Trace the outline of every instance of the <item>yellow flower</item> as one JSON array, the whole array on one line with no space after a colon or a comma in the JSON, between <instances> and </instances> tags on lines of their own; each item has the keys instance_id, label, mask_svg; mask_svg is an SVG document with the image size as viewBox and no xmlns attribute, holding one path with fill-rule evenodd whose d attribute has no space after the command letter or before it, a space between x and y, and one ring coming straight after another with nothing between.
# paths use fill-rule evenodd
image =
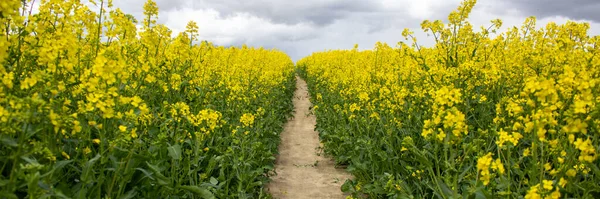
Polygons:
<instances>
[{"instance_id":1,"label":"yellow flower","mask_svg":"<svg viewBox=\"0 0 600 199\"><path fill-rule=\"evenodd\" d=\"M558 184L562 187L564 188L566 185L568 181L561 177Z\"/></svg>"},{"instance_id":2,"label":"yellow flower","mask_svg":"<svg viewBox=\"0 0 600 199\"><path fill-rule=\"evenodd\" d=\"M5 73L1 80L2 82L7 88L12 89L13 85L14 76L14 72L8 72L10 73ZM3 60L1 56L3 55L0 55L0 60Z\"/></svg>"},{"instance_id":3,"label":"yellow flower","mask_svg":"<svg viewBox=\"0 0 600 199\"><path fill-rule=\"evenodd\" d=\"M121 125L117 128L119 128L120 132L126 132L127 131L127 127L123 125Z\"/></svg>"},{"instance_id":4,"label":"yellow flower","mask_svg":"<svg viewBox=\"0 0 600 199\"><path fill-rule=\"evenodd\" d=\"M571 134L569 134L568 137L569 142L573 143L575 139L575 135Z\"/></svg>"},{"instance_id":5,"label":"yellow flower","mask_svg":"<svg viewBox=\"0 0 600 199\"><path fill-rule=\"evenodd\" d=\"M557 189L548 196L545 198L554 199L559 199L561 196L560 191Z\"/></svg>"},{"instance_id":6,"label":"yellow flower","mask_svg":"<svg viewBox=\"0 0 600 199\"><path fill-rule=\"evenodd\" d=\"M80 124L81 123L77 120L76 120L74 121L73 122L73 128L72 133L73 135L82 131L83 128L82 127Z\"/></svg>"},{"instance_id":7,"label":"yellow flower","mask_svg":"<svg viewBox=\"0 0 600 199\"><path fill-rule=\"evenodd\" d=\"M539 184L531 187L530 188L527 192L527 193L524 198L527 199L540 199L542 198L540 194L538 193L539 189Z\"/></svg>"},{"instance_id":8,"label":"yellow flower","mask_svg":"<svg viewBox=\"0 0 600 199\"><path fill-rule=\"evenodd\" d=\"M254 122L255 118L253 114L247 113L245 114L244 114L240 117L240 121L245 127L252 126Z\"/></svg>"},{"instance_id":9,"label":"yellow flower","mask_svg":"<svg viewBox=\"0 0 600 199\"><path fill-rule=\"evenodd\" d=\"M359 93L359 100L363 102L369 101L370 98L369 97L368 93L364 92L360 92L362 93Z\"/></svg>"},{"instance_id":10,"label":"yellow flower","mask_svg":"<svg viewBox=\"0 0 600 199\"><path fill-rule=\"evenodd\" d=\"M94 139L91 141L95 144L97 144L97 145L101 143L100 139Z\"/></svg>"},{"instance_id":11,"label":"yellow flower","mask_svg":"<svg viewBox=\"0 0 600 199\"><path fill-rule=\"evenodd\" d=\"M546 163L545 165L544 163L544 167L546 171L548 171L552 169L552 165L550 163Z\"/></svg>"},{"instance_id":12,"label":"yellow flower","mask_svg":"<svg viewBox=\"0 0 600 199\"><path fill-rule=\"evenodd\" d=\"M523 154L524 157L526 157L530 155L530 150L531 149L528 148L524 149Z\"/></svg>"},{"instance_id":13,"label":"yellow flower","mask_svg":"<svg viewBox=\"0 0 600 199\"><path fill-rule=\"evenodd\" d=\"M490 178L490 174L489 169L492 163L492 153L489 153L484 156L477 159L477 169L480 173L480 181L481 179L484 185L485 185L489 184Z\"/></svg>"},{"instance_id":14,"label":"yellow flower","mask_svg":"<svg viewBox=\"0 0 600 199\"><path fill-rule=\"evenodd\" d=\"M352 103L350 106L350 112L359 111L361 110L361 107L355 103Z\"/></svg>"},{"instance_id":15,"label":"yellow flower","mask_svg":"<svg viewBox=\"0 0 600 199\"><path fill-rule=\"evenodd\" d=\"M440 131L437 135L437 139L440 141L442 141L446 138L446 134L442 131L444 130Z\"/></svg>"},{"instance_id":16,"label":"yellow flower","mask_svg":"<svg viewBox=\"0 0 600 199\"><path fill-rule=\"evenodd\" d=\"M70 157L66 152L62 151L61 154L65 159L70 159Z\"/></svg>"},{"instance_id":17,"label":"yellow flower","mask_svg":"<svg viewBox=\"0 0 600 199\"><path fill-rule=\"evenodd\" d=\"M421 132L421 136L425 137L423 138L429 138L427 137L433 133L433 130L431 129L423 129L422 134Z\"/></svg>"},{"instance_id":18,"label":"yellow flower","mask_svg":"<svg viewBox=\"0 0 600 199\"><path fill-rule=\"evenodd\" d=\"M136 132L136 129L132 129L131 132L131 138L137 138L138 136Z\"/></svg>"},{"instance_id":19,"label":"yellow flower","mask_svg":"<svg viewBox=\"0 0 600 199\"><path fill-rule=\"evenodd\" d=\"M360 191L362 187L361 188L361 183L359 182L356 186L355 184L355 189L358 191Z\"/></svg>"},{"instance_id":20,"label":"yellow flower","mask_svg":"<svg viewBox=\"0 0 600 199\"><path fill-rule=\"evenodd\" d=\"M505 169L500 159L499 158L495 160L492 164L491 168L498 171L498 173L503 174L505 173Z\"/></svg>"},{"instance_id":21,"label":"yellow flower","mask_svg":"<svg viewBox=\"0 0 600 199\"><path fill-rule=\"evenodd\" d=\"M24 89L28 89L34 86L38 81L37 77L33 76L32 77L28 77L24 79L21 83L21 87L19 88Z\"/></svg>"},{"instance_id":22,"label":"yellow flower","mask_svg":"<svg viewBox=\"0 0 600 199\"><path fill-rule=\"evenodd\" d=\"M543 180L543 188L549 191L553 189L553 182L549 180Z\"/></svg>"},{"instance_id":23,"label":"yellow flower","mask_svg":"<svg viewBox=\"0 0 600 199\"><path fill-rule=\"evenodd\" d=\"M86 155L90 153L91 153L91 149L89 147L85 147L83 150L83 153Z\"/></svg>"}]
</instances>

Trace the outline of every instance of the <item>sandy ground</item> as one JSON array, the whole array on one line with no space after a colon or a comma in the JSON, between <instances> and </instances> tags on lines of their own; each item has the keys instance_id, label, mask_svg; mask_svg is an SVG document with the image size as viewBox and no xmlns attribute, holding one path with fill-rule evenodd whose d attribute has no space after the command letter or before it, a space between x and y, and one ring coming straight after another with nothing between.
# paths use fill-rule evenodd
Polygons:
<instances>
[{"instance_id":1,"label":"sandy ground","mask_svg":"<svg viewBox=\"0 0 600 199\"><path fill-rule=\"evenodd\" d=\"M295 93L293 101L295 113L293 119L286 124L281 135L281 142L279 146L279 155L276 160L275 171L277 175L272 177L272 182L267 185L267 190L276 198L320 199L321 198L344 198L345 196L341 191L341 185L352 176L342 169L334 168L334 162L330 159L321 154L319 149L320 145L318 132L314 131L316 120L315 116L310 114L309 107L311 107L306 82L300 78L297 78L297 89Z\"/></svg>"}]
</instances>

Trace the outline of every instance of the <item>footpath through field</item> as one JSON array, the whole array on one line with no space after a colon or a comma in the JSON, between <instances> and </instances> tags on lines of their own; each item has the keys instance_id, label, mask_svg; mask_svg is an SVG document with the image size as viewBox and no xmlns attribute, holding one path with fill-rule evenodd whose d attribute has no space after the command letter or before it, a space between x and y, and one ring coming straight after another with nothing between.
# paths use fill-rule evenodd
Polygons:
<instances>
[{"instance_id":1,"label":"footpath through field","mask_svg":"<svg viewBox=\"0 0 600 199\"><path fill-rule=\"evenodd\" d=\"M296 88L293 101L294 107L294 117L285 125L284 130L281 135L281 142L279 148L279 155L276 161L275 170L277 175L272 177L272 182L266 186L274 198L308 198L312 199L329 198L343 198L345 197L341 191L340 187L351 175L341 169L334 168L334 162L319 152L320 145L318 132L314 130L316 122L315 116L310 113L309 108L311 104L306 83L303 79L297 77Z\"/></svg>"}]
</instances>

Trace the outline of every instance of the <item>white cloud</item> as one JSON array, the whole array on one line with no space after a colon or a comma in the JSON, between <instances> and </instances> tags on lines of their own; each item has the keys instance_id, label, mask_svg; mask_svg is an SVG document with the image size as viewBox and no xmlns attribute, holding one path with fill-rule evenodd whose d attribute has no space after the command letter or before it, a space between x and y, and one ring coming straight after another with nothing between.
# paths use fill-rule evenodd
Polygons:
<instances>
[{"instance_id":1,"label":"white cloud","mask_svg":"<svg viewBox=\"0 0 600 199\"><path fill-rule=\"evenodd\" d=\"M173 30L175 34L184 30L189 21L194 21L199 25L200 40L208 40L219 45L238 45L241 43L246 43L252 45L261 45L261 42L266 42L289 41L300 42L308 36L316 34L315 27L305 23L300 23L292 25L274 23L267 19L254 16L248 13L236 13L230 16L223 16L215 10L211 9L205 9L195 10L188 8L183 9L168 11L161 14L167 26Z\"/></svg>"}]
</instances>

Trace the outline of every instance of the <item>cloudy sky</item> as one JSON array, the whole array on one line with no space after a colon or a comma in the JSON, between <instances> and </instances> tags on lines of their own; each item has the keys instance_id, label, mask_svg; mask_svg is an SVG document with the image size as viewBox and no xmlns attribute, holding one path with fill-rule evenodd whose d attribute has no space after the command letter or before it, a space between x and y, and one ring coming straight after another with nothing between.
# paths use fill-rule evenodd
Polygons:
<instances>
[{"instance_id":1,"label":"cloudy sky","mask_svg":"<svg viewBox=\"0 0 600 199\"><path fill-rule=\"evenodd\" d=\"M432 41L420 29L420 23L424 20L446 19L449 13L460 4L460 0L290 0L156 0L159 7L160 16L158 22L166 25L176 33L184 30L188 21L192 20L198 22L201 39L210 41L219 45L239 45L245 43L252 46L261 46L280 49L288 53L293 59L297 60L314 52L329 49L346 49L351 48L358 43L361 49L371 49L378 40L394 46L398 42L403 40L401 33L404 28L411 28L423 45L431 45ZM550 21L561 23L571 20L589 22L591 26L590 35L600 35L600 0L479 0L470 17L470 22L477 27L482 25L489 26L492 19L501 18L504 23L503 28L518 26L529 16L538 16L538 27ZM125 12L132 14L139 20L143 19L143 5L146 0L114 0L114 4Z\"/></svg>"}]
</instances>

